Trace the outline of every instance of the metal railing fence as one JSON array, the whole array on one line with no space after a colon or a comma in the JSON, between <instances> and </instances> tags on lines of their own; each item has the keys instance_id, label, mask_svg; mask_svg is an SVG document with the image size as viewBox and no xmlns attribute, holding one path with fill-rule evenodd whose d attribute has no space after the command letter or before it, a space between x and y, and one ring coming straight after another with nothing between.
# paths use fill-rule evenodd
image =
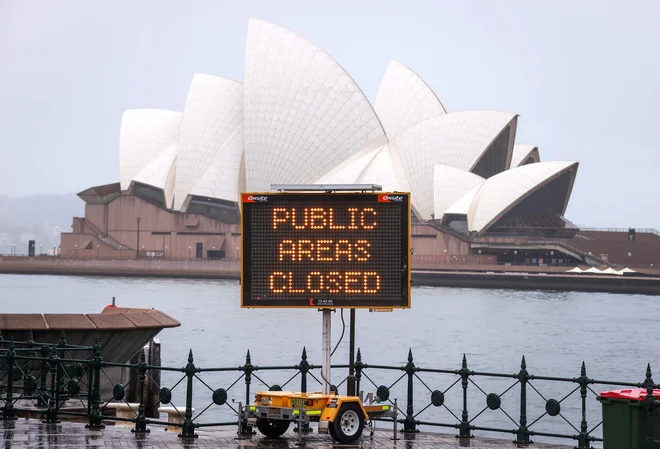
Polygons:
<instances>
[{"instance_id":1,"label":"metal railing fence","mask_svg":"<svg viewBox=\"0 0 660 449\"><path fill-rule=\"evenodd\" d=\"M249 437L242 422L242 406L251 404L256 384L268 390L298 389L303 392L311 391L322 382L314 372L322 367L309 363L304 347L299 362L293 365L261 366L253 364L248 350L243 365L207 368L196 365L192 350L181 368L148 365L142 350L137 364L104 362L98 336L92 346L70 345L63 331L58 342L40 343L33 341L31 332L27 341L10 341L0 338L0 419L11 420L22 414L42 415L45 423L56 423L61 418L85 419L89 429L103 429L108 422L130 421L134 432L148 432L151 425L178 426L182 437L195 437L197 429L206 427L237 426L239 437ZM516 444L530 444L534 436L577 442L577 448L590 448L594 442L601 442L602 420L596 419L597 407L595 386L642 388L648 391L643 402L651 428L658 406L652 391L660 388L654 381L648 364L643 382L626 382L589 378L584 361L576 378L532 374L523 356L518 370L511 372L477 371L470 369L465 354L458 368L445 369L420 366L415 363L412 350L408 351L407 362L397 365L366 364L359 348L354 365L357 391L371 389L376 402L388 403L398 408L403 432L414 433L425 427L455 429L459 438L471 438L480 433L512 434ZM114 384L107 397L102 397L101 384L103 379L112 382L106 371L112 368L129 368L135 373L130 379ZM180 422L164 421L151 415L161 406L172 407ZM131 417L114 416L107 411L120 403L131 411ZM137 406L128 402L125 390L137 381ZM548 431L540 428L542 422L562 423L569 431ZM146 396L149 382L156 387L158 401L150 402ZM287 381L277 384L265 380L265 373L276 373ZM226 375L219 386L211 378L220 372ZM333 389L338 392L349 378L343 377ZM160 374L168 373L172 380L159 382ZM185 401L185 405L173 405L175 395ZM336 369L346 369L349 365L332 365ZM214 415L210 421L202 420L204 415ZM649 447L653 447L653 436L649 435ZM230 395L236 395L240 400L230 400ZM500 416L500 422L487 417ZM404 400L393 399L399 393ZM549 388L555 396L548 394L545 388ZM225 420L214 418L221 415L226 416Z\"/></svg>"}]
</instances>

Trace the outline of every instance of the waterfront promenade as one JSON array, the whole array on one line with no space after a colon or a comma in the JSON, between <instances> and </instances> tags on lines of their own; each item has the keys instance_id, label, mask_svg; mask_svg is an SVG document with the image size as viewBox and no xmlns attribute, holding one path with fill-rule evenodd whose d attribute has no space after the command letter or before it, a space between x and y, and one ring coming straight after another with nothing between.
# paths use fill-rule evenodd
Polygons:
<instances>
[{"instance_id":1,"label":"waterfront promenade","mask_svg":"<svg viewBox=\"0 0 660 449\"><path fill-rule=\"evenodd\" d=\"M412 435L399 434L397 440L393 440L392 431L376 431L371 438L367 432L357 444L349 445L335 444L329 436L314 434L305 436L300 444L296 434L289 432L281 439L267 439L258 435L248 439L237 439L235 429L214 430L208 431L200 430L198 439L180 439L175 432L167 432L161 427L153 427L150 433L141 435L133 434L129 428L123 427L109 426L102 430L87 430L83 424L66 422L55 425L46 425L35 419L30 420L20 419L15 421L0 421L0 429L3 435L3 448L10 449L90 448L155 449L197 448L236 449L244 448L267 449L278 449L302 447L323 449L334 448L393 448L418 449L471 447L485 449L501 449L518 447L509 440L475 438L468 440L460 440L453 436L433 433L419 433ZM573 446L541 444L522 446L543 449L568 449Z\"/></svg>"},{"instance_id":2,"label":"waterfront promenade","mask_svg":"<svg viewBox=\"0 0 660 449\"><path fill-rule=\"evenodd\" d=\"M624 276L619 275L566 273L569 267L563 266L483 265L445 264L427 264L417 261L412 266L412 286L456 287L465 288L493 288L531 290L552 290L660 295L660 269L637 269L635 273L628 273ZM181 278L194 279L238 279L240 275L239 261L235 259L220 260L156 259L79 259L52 257L42 257L0 256L0 274L37 274L127 277Z\"/></svg>"}]
</instances>

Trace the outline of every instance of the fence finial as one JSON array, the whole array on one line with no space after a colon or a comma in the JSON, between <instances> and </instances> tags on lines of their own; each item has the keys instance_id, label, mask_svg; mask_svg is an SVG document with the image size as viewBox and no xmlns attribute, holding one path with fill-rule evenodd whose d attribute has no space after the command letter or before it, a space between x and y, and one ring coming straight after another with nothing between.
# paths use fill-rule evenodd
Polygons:
<instances>
[{"instance_id":1,"label":"fence finial","mask_svg":"<svg viewBox=\"0 0 660 449\"><path fill-rule=\"evenodd\" d=\"M62 347L67 346L66 334L64 330L61 330L60 335L60 340L58 344L58 346Z\"/></svg>"}]
</instances>

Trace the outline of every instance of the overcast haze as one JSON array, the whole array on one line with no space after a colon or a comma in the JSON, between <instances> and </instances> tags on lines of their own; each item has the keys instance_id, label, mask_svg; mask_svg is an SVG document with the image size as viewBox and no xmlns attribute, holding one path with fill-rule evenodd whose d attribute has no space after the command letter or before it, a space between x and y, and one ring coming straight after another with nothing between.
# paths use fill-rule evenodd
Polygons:
<instances>
[{"instance_id":1,"label":"overcast haze","mask_svg":"<svg viewBox=\"0 0 660 449\"><path fill-rule=\"evenodd\" d=\"M0 195L21 196L43 193L76 193L90 186L119 181L118 140L122 110L132 108L161 108L182 110L190 81L196 71L242 80L246 29L250 16L271 21L305 36L335 58L356 81L373 103L389 59L398 59L418 73L436 92L448 110L494 109L520 113L516 142L539 145L542 160L576 160L581 163L566 217L580 225L616 227L634 226L660 228L660 212L657 206L660 128L658 118L660 67L660 2L548 1L428 1L329 1L50 1L0 0Z\"/></svg>"}]
</instances>

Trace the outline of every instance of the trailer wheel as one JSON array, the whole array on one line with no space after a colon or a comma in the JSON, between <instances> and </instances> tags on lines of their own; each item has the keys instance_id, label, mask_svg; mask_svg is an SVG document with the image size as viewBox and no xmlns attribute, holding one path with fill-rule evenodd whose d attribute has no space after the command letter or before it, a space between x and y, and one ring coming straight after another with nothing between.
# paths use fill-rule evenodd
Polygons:
<instances>
[{"instance_id":1,"label":"trailer wheel","mask_svg":"<svg viewBox=\"0 0 660 449\"><path fill-rule=\"evenodd\" d=\"M290 422L286 420L258 419L256 424L258 429L261 433L267 437L274 438L280 437L289 429Z\"/></svg>"},{"instance_id":2,"label":"trailer wheel","mask_svg":"<svg viewBox=\"0 0 660 449\"><path fill-rule=\"evenodd\" d=\"M361 409L357 403L347 403L343 404L333 422L331 423L329 431L334 440L343 444L355 442L361 436L364 426L364 416Z\"/></svg>"},{"instance_id":3,"label":"trailer wheel","mask_svg":"<svg viewBox=\"0 0 660 449\"><path fill-rule=\"evenodd\" d=\"M336 433L334 427L334 422L329 424L328 429L329 433L333 440L338 441L339 441Z\"/></svg>"}]
</instances>

